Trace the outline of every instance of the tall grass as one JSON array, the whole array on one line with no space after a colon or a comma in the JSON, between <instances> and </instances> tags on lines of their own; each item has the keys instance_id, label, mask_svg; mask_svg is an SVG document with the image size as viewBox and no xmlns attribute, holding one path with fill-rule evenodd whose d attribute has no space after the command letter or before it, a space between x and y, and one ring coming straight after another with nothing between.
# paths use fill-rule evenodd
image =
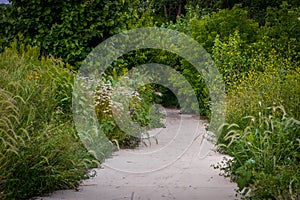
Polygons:
<instances>
[{"instance_id":1,"label":"tall grass","mask_svg":"<svg viewBox=\"0 0 300 200\"><path fill-rule=\"evenodd\" d=\"M237 87L229 91L227 97L228 110L226 119L229 124L235 123L244 128L246 127L246 123L243 119L244 116L251 116L258 117L258 116L262 109L275 106L280 105L284 106L285 110L292 117L299 120L300 116L300 67L290 70L286 70L282 73L277 69L272 68L267 71L261 72L250 71L241 82ZM219 139L222 140L222 137Z\"/></svg>"},{"instance_id":2,"label":"tall grass","mask_svg":"<svg viewBox=\"0 0 300 200\"><path fill-rule=\"evenodd\" d=\"M93 159L81 145L76 135L75 129L72 123L71 111L71 99L74 74L64 66L61 61L50 57L39 59L39 49L35 47L19 47L20 51L14 46L0 54L0 153L0 194L2 199L25 199L34 196L46 193L59 189L76 188L82 179L88 177L88 169L96 163Z\"/></svg>"},{"instance_id":3,"label":"tall grass","mask_svg":"<svg viewBox=\"0 0 300 200\"><path fill-rule=\"evenodd\" d=\"M243 118L247 125L245 128L241 128L236 124L232 124L225 127L227 131L224 139L229 141L226 152L234 158L227 162L225 166L218 165L228 175L229 175L233 181L237 182L240 191L246 196L250 194L252 199L273 199L284 200L291 199L295 200L300 198L300 170L299 166L300 162L300 121L288 116L282 107L275 107L270 110L262 110L258 117L249 116Z\"/></svg>"},{"instance_id":4,"label":"tall grass","mask_svg":"<svg viewBox=\"0 0 300 200\"><path fill-rule=\"evenodd\" d=\"M218 142L221 150L225 150L234 159L225 161L217 167L223 170L225 176L230 176L233 181L237 182L239 190L243 194L245 198L254 199L274 199L283 200L292 199L296 200L300 199L300 167L300 120L300 68L294 64L291 68L292 63L288 61L282 63L280 59L272 58L267 58L264 62L258 61L251 63L261 65L265 68L261 71L252 70L245 74L243 79L231 89L228 92L227 101L228 105L227 116L227 123Z\"/></svg>"},{"instance_id":5,"label":"tall grass","mask_svg":"<svg viewBox=\"0 0 300 200\"><path fill-rule=\"evenodd\" d=\"M239 191L243 194L245 198L254 199L299 199L300 177L299 164L300 166L300 127L299 123L300 115L300 71L299 64L293 55L297 54L290 43L283 45L291 49L290 51L284 51L279 43L271 38L267 37L260 38L261 40L251 44L245 45L245 41L241 40L238 31L235 34L229 37L229 42L223 42L216 38L213 50L213 56L216 63L224 77L227 88L227 106L226 119L227 125L223 129L222 135L218 138L219 150L224 151L232 156L232 160L225 160L216 167L222 170L224 176L228 176L239 185ZM283 109L281 113L277 108L275 112L272 108L277 106Z\"/></svg>"}]
</instances>

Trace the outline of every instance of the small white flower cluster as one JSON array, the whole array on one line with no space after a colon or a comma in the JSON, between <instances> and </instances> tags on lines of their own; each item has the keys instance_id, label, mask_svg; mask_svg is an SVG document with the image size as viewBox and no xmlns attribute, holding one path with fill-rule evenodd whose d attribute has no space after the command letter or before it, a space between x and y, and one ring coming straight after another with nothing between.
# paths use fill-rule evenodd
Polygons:
<instances>
[{"instance_id":1,"label":"small white flower cluster","mask_svg":"<svg viewBox=\"0 0 300 200\"><path fill-rule=\"evenodd\" d=\"M122 100L120 102L114 99L114 101L112 96L116 90L116 86L115 88L110 82L104 84L100 84L97 88L94 95L95 97L95 105L97 112L99 112L104 115L107 115L107 117L112 117L112 109L121 111L123 108L123 103L125 102L121 103ZM136 102L141 102L142 100L138 91L133 91L129 90L125 87L119 87L118 91L118 96L122 99L124 100L125 95L126 97L130 96L130 99L134 100Z\"/></svg>"},{"instance_id":2,"label":"small white flower cluster","mask_svg":"<svg viewBox=\"0 0 300 200\"><path fill-rule=\"evenodd\" d=\"M103 114L108 114L108 117L111 117L112 103L112 98L113 88L111 84L103 84L99 86L98 86L96 91L95 92L94 97L95 95L95 106L97 110L98 114L100 112Z\"/></svg>"},{"instance_id":3,"label":"small white flower cluster","mask_svg":"<svg viewBox=\"0 0 300 200\"><path fill-rule=\"evenodd\" d=\"M140 93L133 88L138 88L143 86L144 77L140 77L139 75L133 77L139 77L135 79L127 77L126 75L122 77L122 81L117 82L111 77L106 78L97 76L93 76L89 75L89 77L81 76L79 80L80 86L83 89L80 94L82 96L88 96L94 98L94 102L93 106L97 114L100 119L112 119L112 110L122 112L124 105L128 105L132 107L138 106L143 100ZM130 111L133 111L129 114L133 114L135 108L129 108ZM133 73L137 73L134 71L133 69ZM159 93L156 95L160 95Z\"/></svg>"},{"instance_id":4,"label":"small white flower cluster","mask_svg":"<svg viewBox=\"0 0 300 200\"><path fill-rule=\"evenodd\" d=\"M139 101L140 103L142 100L138 91L135 91L131 93L131 98L133 98Z\"/></svg>"}]
</instances>

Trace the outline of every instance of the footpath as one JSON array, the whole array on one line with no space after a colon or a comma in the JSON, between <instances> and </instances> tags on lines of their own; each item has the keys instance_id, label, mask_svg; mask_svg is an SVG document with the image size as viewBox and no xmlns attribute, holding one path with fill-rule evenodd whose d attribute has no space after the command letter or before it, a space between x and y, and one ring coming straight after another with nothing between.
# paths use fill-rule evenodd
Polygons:
<instances>
[{"instance_id":1,"label":"footpath","mask_svg":"<svg viewBox=\"0 0 300 200\"><path fill-rule=\"evenodd\" d=\"M203 137L205 134L205 120L200 120L196 116L179 114L179 110L169 109L165 109L166 116L165 123L166 127L149 131L150 139L144 142L149 145L142 144L137 148L132 150L126 149L115 152L112 157L106 160L99 169L94 169L98 174L94 177L84 181L77 190L67 190L57 191L46 197L39 197L38 200L140 200L170 200L174 199L181 200L232 200L237 199L235 195L236 184L219 175L220 171L213 168L211 165L220 162L225 155L212 151L207 151L208 143ZM207 147L201 149L205 142ZM212 143L208 148L213 148Z\"/></svg>"}]
</instances>

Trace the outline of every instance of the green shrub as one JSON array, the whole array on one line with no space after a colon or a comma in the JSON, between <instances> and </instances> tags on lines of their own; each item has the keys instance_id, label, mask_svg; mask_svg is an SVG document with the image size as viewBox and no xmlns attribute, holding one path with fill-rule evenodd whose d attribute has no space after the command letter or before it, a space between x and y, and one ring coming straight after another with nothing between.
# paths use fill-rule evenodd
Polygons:
<instances>
[{"instance_id":1,"label":"green shrub","mask_svg":"<svg viewBox=\"0 0 300 200\"><path fill-rule=\"evenodd\" d=\"M258 25L255 21L248 18L248 14L246 10L242 9L240 5L235 5L231 10L227 9L219 10L218 12L214 12L208 15L203 16L203 18L199 19L193 19L190 21L191 31L191 36L197 41L210 53L212 52L212 48L214 44L214 41L217 35L219 35L220 39L224 41L227 41L230 35L234 33L235 31L239 31L242 40L248 43L256 41L259 35L258 32Z\"/></svg>"},{"instance_id":2,"label":"green shrub","mask_svg":"<svg viewBox=\"0 0 300 200\"><path fill-rule=\"evenodd\" d=\"M250 67L249 56L246 52L245 48L246 49L248 45L242 40L238 31L236 31L231 35L229 36L228 41L221 41L219 35L216 36L212 52L212 57L215 63L223 77L224 82L227 86L227 90L237 84L251 68Z\"/></svg>"},{"instance_id":3,"label":"green shrub","mask_svg":"<svg viewBox=\"0 0 300 200\"><path fill-rule=\"evenodd\" d=\"M88 169L97 164L94 160L80 143L76 135L76 131L72 123L71 97L72 93L72 87L74 75L67 69L63 67L63 63L50 57L45 60L39 60L39 49L35 47L28 47L18 52L15 47L11 49L6 49L0 56L0 140L1 138L0 147L0 190L4 199L23 199L60 189L75 188L79 185L81 179L88 177Z\"/></svg>"},{"instance_id":4,"label":"green shrub","mask_svg":"<svg viewBox=\"0 0 300 200\"><path fill-rule=\"evenodd\" d=\"M266 27L260 27L259 34L256 41L250 42L242 38L238 31L223 40L220 36L216 36L212 57L223 76L227 87L227 109L226 118L227 124L218 140L219 150L227 153L232 156L232 160L225 160L216 167L222 170L224 176L230 176L239 186L239 192L250 199L299 199L299 182L300 178L299 167L299 136L300 102L300 76L298 44L296 29L287 34L289 28L297 27L295 15L297 9L287 9L282 6L281 10L273 10L272 13L284 21L278 21L276 17L268 16L268 20L274 20L270 24L267 20ZM283 113L269 109L279 104L285 109Z\"/></svg>"},{"instance_id":5,"label":"green shrub","mask_svg":"<svg viewBox=\"0 0 300 200\"><path fill-rule=\"evenodd\" d=\"M175 29L190 35L206 49L212 56L217 66L224 77L224 81L229 85L233 80L237 80L245 69L247 60L247 56L243 53L246 48L244 44L249 44L255 41L259 38L258 29L259 31L258 25L255 21L248 19L247 11L240 8L242 7L238 5L231 10L221 10L203 16L199 19L191 16L187 16L178 20L176 24L171 23L165 26L171 29ZM182 108L183 112L189 112L199 105L200 114L209 117L210 113L210 105L209 92L202 77L191 65L191 64L183 60L178 56L174 56L169 58L169 60L174 60L172 64L174 68L185 76L192 86L197 96L199 104L191 103L188 108ZM176 88L183 88L183 83L175 81L174 77L170 77ZM186 91L183 89L179 89L178 93L183 94L187 97L189 97L191 91ZM218 45L218 41L223 44Z\"/></svg>"},{"instance_id":6,"label":"green shrub","mask_svg":"<svg viewBox=\"0 0 300 200\"><path fill-rule=\"evenodd\" d=\"M238 184L240 192L252 199L295 199L299 198L299 157L300 153L299 138L299 125L300 111L300 70L296 63L290 58L284 57L271 46L266 48L271 51L264 50L266 42L261 42L250 45L252 54L245 54L247 67L245 71L236 80L234 76L229 79L234 81L229 86L227 96L227 106L226 120L229 125L225 127L218 141L221 150L225 150L234 159L225 161L225 166L219 165L218 167L224 171L224 175L228 175ZM277 105L282 105L285 109L283 113L269 109ZM228 69L228 64L224 62L225 69ZM220 57L226 60L227 56ZM226 51L223 51L224 55L226 55ZM233 73L229 72L228 76ZM288 113L290 117L285 114Z\"/></svg>"},{"instance_id":7,"label":"green shrub","mask_svg":"<svg viewBox=\"0 0 300 200\"><path fill-rule=\"evenodd\" d=\"M0 52L2 52L3 51L5 46L7 46L12 39L13 38L12 35L10 35L11 32L13 27L11 26L10 21L10 16L11 6L9 5L4 4L0 4L0 26L4 28L1 28L0 31Z\"/></svg>"},{"instance_id":8,"label":"green shrub","mask_svg":"<svg viewBox=\"0 0 300 200\"><path fill-rule=\"evenodd\" d=\"M299 80L299 63L293 59L293 54L282 53L281 45L274 42L272 38L265 36L260 40L250 44L246 44L240 37L239 33L235 31L234 35L229 36L229 41L221 41L219 37L216 38L212 56L221 74L222 74L227 87L227 102L228 106L226 119L228 123L235 123L244 128L242 117L247 115L256 116L262 108L268 107L279 104L284 106L287 111L293 117L299 119L300 115L299 108L300 95ZM287 47L292 46L291 42L286 44Z\"/></svg>"},{"instance_id":9,"label":"green shrub","mask_svg":"<svg viewBox=\"0 0 300 200\"><path fill-rule=\"evenodd\" d=\"M142 127L146 127L149 129L164 126L161 122L162 115L159 112L153 113L153 103L160 103L155 97L156 87L155 85L149 84L144 85L144 81L146 81L148 77L144 75L136 74L135 68L132 69L138 79L129 79L126 74L128 70L127 68L123 68L123 72L118 75L116 70L112 70L112 75L109 75L97 83L98 87L95 96L95 109L100 125L100 126L110 141L115 141L120 148L128 148L136 147L140 142L142 133L136 132L132 129L129 134L126 130L121 130L115 121L113 113L113 107L117 110L124 110L122 103L113 100L112 96L116 89L118 87L122 88L122 92L125 92L126 94L117 93L122 99L124 95L128 95L127 92L131 91L130 97L130 101L128 102L131 120ZM137 91L132 91L128 86L137 88ZM117 81L122 78L122 83Z\"/></svg>"},{"instance_id":10,"label":"green shrub","mask_svg":"<svg viewBox=\"0 0 300 200\"><path fill-rule=\"evenodd\" d=\"M3 12L3 31L1 30L0 34L5 33L5 38L9 40L17 39L22 44L26 44L40 47L42 55L52 54L56 57L62 58L64 62L72 64L76 68L80 67L80 64L91 51L96 46L104 40L111 36L120 32L131 28L137 21L139 17L138 7L140 2L135 0L129 1L120 0L116 1L99 1L101 0L86 1L56 0L55 2L41 1L33 1L28 0L24 1L11 1L10 12ZM8 46L8 42L0 40L0 46Z\"/></svg>"},{"instance_id":11,"label":"green shrub","mask_svg":"<svg viewBox=\"0 0 300 200\"><path fill-rule=\"evenodd\" d=\"M265 26L261 28L262 34L267 36L273 39L273 43L276 43L280 48L281 52L283 56L287 54L295 60L300 61L300 22L299 18L300 14L300 8L298 2L298 6L293 6L285 1L283 1L279 8L275 7L268 7L266 14L266 21Z\"/></svg>"},{"instance_id":12,"label":"green shrub","mask_svg":"<svg viewBox=\"0 0 300 200\"><path fill-rule=\"evenodd\" d=\"M243 116L253 116L257 117L260 110L267 107L271 107L275 105L283 105L288 113L293 117L300 120L300 84L299 86L300 78L300 73L299 69L286 71L284 75L279 73L281 72L273 68L273 72L270 68L269 71L261 72L249 72L243 81L234 89L228 92L227 99L228 109L226 118L228 123L235 123L242 127L245 127L244 121L242 120Z\"/></svg>"},{"instance_id":13,"label":"green shrub","mask_svg":"<svg viewBox=\"0 0 300 200\"><path fill-rule=\"evenodd\" d=\"M228 41L224 40L222 41L218 35L215 39L215 42L213 48L212 57L221 74L223 75L224 82L226 83L227 89L229 91L238 85L242 82L247 78L249 72L271 72L269 71L277 72L280 77L285 76L286 72L290 70L297 69L299 65L297 61L294 57L296 53L293 49L294 44L292 40L285 44L285 48L290 49L287 54L283 49L282 44L275 42L274 39L267 36L264 36L256 42L249 44L242 40L239 32L237 31L228 37Z\"/></svg>"},{"instance_id":14,"label":"green shrub","mask_svg":"<svg viewBox=\"0 0 300 200\"><path fill-rule=\"evenodd\" d=\"M225 126L226 131L225 140L229 140L229 145L227 145L227 151L233 158L224 165L217 166L217 168L221 168L225 173L230 176L233 181L237 182L239 188L239 192L246 196L251 196L251 199L299 199L300 177L300 170L299 166L300 158L300 122L292 118L287 116L285 110L280 107L274 107L270 110L262 110L257 117L249 116L242 118L246 123L246 127L242 128L236 124Z\"/></svg>"}]
</instances>

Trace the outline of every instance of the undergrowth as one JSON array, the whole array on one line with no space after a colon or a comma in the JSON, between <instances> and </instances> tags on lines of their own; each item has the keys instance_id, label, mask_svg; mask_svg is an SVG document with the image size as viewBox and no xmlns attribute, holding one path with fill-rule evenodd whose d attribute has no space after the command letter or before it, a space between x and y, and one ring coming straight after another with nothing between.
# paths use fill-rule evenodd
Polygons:
<instances>
[{"instance_id":1,"label":"undergrowth","mask_svg":"<svg viewBox=\"0 0 300 200\"><path fill-rule=\"evenodd\" d=\"M229 142L226 146L226 152L233 158L222 163L220 163L215 167L222 170L224 176L229 176L232 180L238 184L238 190L245 198L254 199L276 199L280 200L293 199L300 199L300 170L299 166L300 162L300 121L288 116L282 106L280 107L275 107L264 110L258 114L258 117L248 116L241 119L245 121L246 126L243 128L236 124L228 124L224 126L226 133L224 139ZM220 143L220 146L225 145Z\"/></svg>"},{"instance_id":2,"label":"undergrowth","mask_svg":"<svg viewBox=\"0 0 300 200\"><path fill-rule=\"evenodd\" d=\"M23 199L51 192L59 189L76 188L83 178L89 178L88 171L92 166L97 166L98 164L83 147L77 138L75 129L72 123L71 110L71 103L72 87L74 75L71 71L64 67L62 62L51 57L39 59L39 49L35 47L19 47L18 51L15 45L11 48L7 48L4 52L0 54L0 152L0 189L1 199Z\"/></svg>"}]
</instances>

